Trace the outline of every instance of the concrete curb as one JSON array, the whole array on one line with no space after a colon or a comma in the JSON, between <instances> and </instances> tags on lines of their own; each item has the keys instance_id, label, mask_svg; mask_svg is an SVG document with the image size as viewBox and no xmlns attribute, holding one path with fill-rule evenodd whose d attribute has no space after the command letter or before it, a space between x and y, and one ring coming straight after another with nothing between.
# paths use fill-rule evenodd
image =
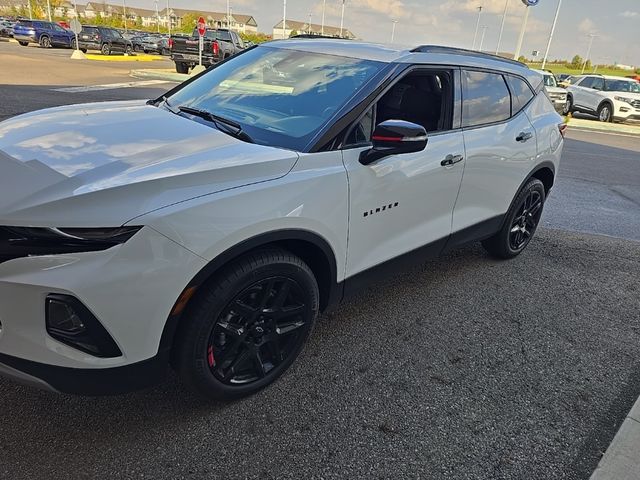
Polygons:
<instances>
[{"instance_id":1,"label":"concrete curb","mask_svg":"<svg viewBox=\"0 0 640 480\"><path fill-rule=\"evenodd\" d=\"M594 131L606 133L614 133L630 135L640 135L640 125L612 123L607 123L591 120L571 118L568 123L568 128L570 129Z\"/></svg>"},{"instance_id":2,"label":"concrete curb","mask_svg":"<svg viewBox=\"0 0 640 480\"><path fill-rule=\"evenodd\" d=\"M149 79L162 80L174 82L182 82L190 78L188 74L180 74L169 70L163 69L138 69L134 70L131 70L129 74L131 77L143 79Z\"/></svg>"},{"instance_id":3,"label":"concrete curb","mask_svg":"<svg viewBox=\"0 0 640 480\"><path fill-rule=\"evenodd\" d=\"M597 468L591 476L589 480L637 480L640 476L640 397L634 405L622 424L615 437L600 461Z\"/></svg>"}]
</instances>

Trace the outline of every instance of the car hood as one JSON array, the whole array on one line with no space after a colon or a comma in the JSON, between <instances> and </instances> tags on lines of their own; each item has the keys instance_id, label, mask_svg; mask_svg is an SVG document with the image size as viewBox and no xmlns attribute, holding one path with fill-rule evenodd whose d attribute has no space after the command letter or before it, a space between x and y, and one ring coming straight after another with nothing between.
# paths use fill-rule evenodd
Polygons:
<instances>
[{"instance_id":1,"label":"car hood","mask_svg":"<svg viewBox=\"0 0 640 480\"><path fill-rule=\"evenodd\" d=\"M545 86L545 90L546 89L548 93L561 94L566 94L567 92L567 90L563 88L559 87L555 87Z\"/></svg>"},{"instance_id":2,"label":"car hood","mask_svg":"<svg viewBox=\"0 0 640 480\"><path fill-rule=\"evenodd\" d=\"M243 142L213 128L139 101L97 103L59 107L21 115L0 123L0 224L40 226L111 226L124 224L131 219L157 209L193 198L284 176L292 169L298 157L295 152Z\"/></svg>"}]
</instances>

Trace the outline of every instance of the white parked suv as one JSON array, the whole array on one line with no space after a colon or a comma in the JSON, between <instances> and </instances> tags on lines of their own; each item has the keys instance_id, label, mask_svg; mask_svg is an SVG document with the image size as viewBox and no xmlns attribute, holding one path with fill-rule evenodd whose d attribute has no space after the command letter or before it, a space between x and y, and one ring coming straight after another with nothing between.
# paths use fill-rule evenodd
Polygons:
<instances>
[{"instance_id":1,"label":"white parked suv","mask_svg":"<svg viewBox=\"0 0 640 480\"><path fill-rule=\"evenodd\" d=\"M553 73L542 70L534 70L543 76L544 86L548 96L557 112L562 113L566 110L567 93L566 89L558 86L556 79Z\"/></svg>"},{"instance_id":2,"label":"white parked suv","mask_svg":"<svg viewBox=\"0 0 640 480\"><path fill-rule=\"evenodd\" d=\"M214 398L236 398L256 391L276 379L297 358L318 315L395 265L413 263L465 243L479 240L497 258L512 258L523 251L534 234L558 169L565 126L544 93L543 77L520 63L478 53L428 45L405 51L364 43L324 39L294 39L255 46L183 83L156 100L110 102L60 107L21 115L0 124L0 372L19 381L58 391L82 394L118 393L156 383L171 364L187 384Z\"/></svg>"},{"instance_id":3,"label":"white parked suv","mask_svg":"<svg viewBox=\"0 0 640 480\"><path fill-rule=\"evenodd\" d=\"M640 120L640 84L636 80L623 77L596 75L586 75L567 87L568 96L564 113L579 112L596 115L600 121L605 122L631 120Z\"/></svg>"}]
</instances>

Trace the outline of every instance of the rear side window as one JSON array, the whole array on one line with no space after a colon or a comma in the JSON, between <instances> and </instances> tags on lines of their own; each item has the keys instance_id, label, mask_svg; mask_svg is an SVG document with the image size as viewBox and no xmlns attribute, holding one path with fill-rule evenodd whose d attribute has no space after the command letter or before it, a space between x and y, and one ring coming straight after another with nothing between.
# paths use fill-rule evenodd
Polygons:
<instances>
[{"instance_id":1,"label":"rear side window","mask_svg":"<svg viewBox=\"0 0 640 480\"><path fill-rule=\"evenodd\" d=\"M585 77L584 79L577 83L577 85L582 87L591 88L592 84L593 84L594 78L592 77Z\"/></svg>"},{"instance_id":2,"label":"rear side window","mask_svg":"<svg viewBox=\"0 0 640 480\"><path fill-rule=\"evenodd\" d=\"M476 71L462 71L463 83L463 127L469 127L503 121L509 118L511 113L511 100L509 91L502 75Z\"/></svg>"},{"instance_id":3,"label":"rear side window","mask_svg":"<svg viewBox=\"0 0 640 480\"><path fill-rule=\"evenodd\" d=\"M90 35L96 35L98 34L98 30L96 28L90 27L83 27L82 32Z\"/></svg>"},{"instance_id":4,"label":"rear side window","mask_svg":"<svg viewBox=\"0 0 640 480\"><path fill-rule=\"evenodd\" d=\"M512 94L513 110L514 115L524 108L534 96L534 95L528 84L522 79L517 77L507 76L507 81Z\"/></svg>"}]
</instances>

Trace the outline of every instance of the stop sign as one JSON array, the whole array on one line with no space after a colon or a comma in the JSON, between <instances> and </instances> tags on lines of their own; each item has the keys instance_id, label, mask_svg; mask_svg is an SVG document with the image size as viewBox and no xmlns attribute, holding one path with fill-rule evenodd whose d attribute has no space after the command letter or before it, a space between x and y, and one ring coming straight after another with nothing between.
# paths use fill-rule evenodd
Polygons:
<instances>
[{"instance_id":1,"label":"stop sign","mask_svg":"<svg viewBox=\"0 0 640 480\"><path fill-rule=\"evenodd\" d=\"M206 31L206 23L204 17L200 16L198 20L197 25L198 32L200 36L204 36L204 35Z\"/></svg>"}]
</instances>

